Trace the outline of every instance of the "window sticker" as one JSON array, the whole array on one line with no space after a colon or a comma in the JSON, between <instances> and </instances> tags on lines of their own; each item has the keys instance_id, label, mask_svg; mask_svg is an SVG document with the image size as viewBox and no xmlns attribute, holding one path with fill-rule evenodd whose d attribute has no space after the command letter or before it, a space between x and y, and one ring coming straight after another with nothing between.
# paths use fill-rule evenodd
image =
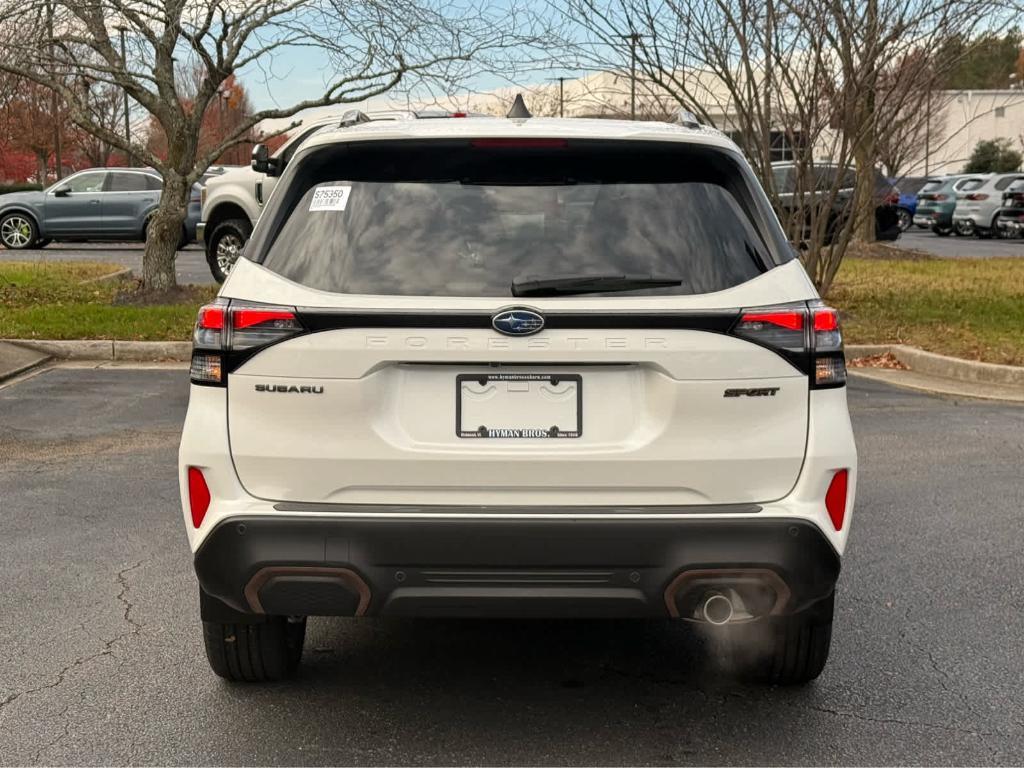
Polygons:
<instances>
[{"instance_id":1,"label":"window sticker","mask_svg":"<svg viewBox=\"0 0 1024 768\"><path fill-rule=\"evenodd\" d=\"M309 209L310 212L321 211L345 211L351 192L351 186L329 186L327 187L318 187L314 192Z\"/></svg>"}]
</instances>

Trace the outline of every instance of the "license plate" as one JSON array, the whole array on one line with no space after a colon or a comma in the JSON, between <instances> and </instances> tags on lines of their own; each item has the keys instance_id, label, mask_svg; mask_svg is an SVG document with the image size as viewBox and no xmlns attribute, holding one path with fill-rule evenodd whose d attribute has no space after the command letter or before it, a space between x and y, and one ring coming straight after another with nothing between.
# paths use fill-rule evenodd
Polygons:
<instances>
[{"instance_id":1,"label":"license plate","mask_svg":"<svg viewBox=\"0 0 1024 768\"><path fill-rule=\"evenodd\" d=\"M582 433L582 378L577 374L496 373L492 374L461 374L456 377L456 435L461 438L492 439L548 439L579 438Z\"/></svg>"}]
</instances>

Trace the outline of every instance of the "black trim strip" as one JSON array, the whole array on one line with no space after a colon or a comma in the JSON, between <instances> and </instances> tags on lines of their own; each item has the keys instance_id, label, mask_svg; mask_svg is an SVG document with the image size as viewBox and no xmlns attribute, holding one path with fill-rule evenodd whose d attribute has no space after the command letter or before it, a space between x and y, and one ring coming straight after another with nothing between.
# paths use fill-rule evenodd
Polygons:
<instances>
[{"instance_id":1,"label":"black trim strip","mask_svg":"<svg viewBox=\"0 0 1024 768\"><path fill-rule=\"evenodd\" d=\"M708 312L654 313L540 312L544 317L546 330L587 329L677 329L700 330L727 333L738 319L740 309ZM305 327L314 332L319 331L352 328L425 328L492 329L492 312L374 312L328 311L312 308L298 308L298 317Z\"/></svg>"}]
</instances>

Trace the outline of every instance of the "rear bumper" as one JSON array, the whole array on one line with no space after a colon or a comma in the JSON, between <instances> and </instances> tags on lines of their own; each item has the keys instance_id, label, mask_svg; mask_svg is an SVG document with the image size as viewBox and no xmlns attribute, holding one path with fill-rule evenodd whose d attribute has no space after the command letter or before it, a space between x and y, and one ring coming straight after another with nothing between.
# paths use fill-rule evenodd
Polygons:
<instances>
[{"instance_id":1,"label":"rear bumper","mask_svg":"<svg viewBox=\"0 0 1024 768\"><path fill-rule=\"evenodd\" d=\"M197 244L201 245L205 245L205 234L206 222L200 221L196 223L195 230L195 240Z\"/></svg>"},{"instance_id":2,"label":"rear bumper","mask_svg":"<svg viewBox=\"0 0 1024 768\"><path fill-rule=\"evenodd\" d=\"M195 554L195 567L204 596L204 616L221 608L242 614L333 615L389 615L549 617L692 617L694 602L720 586L766 591L773 595L762 607L766 613L790 613L831 595L841 567L838 554L816 525L799 519L638 519L584 519L563 508L565 519L488 518L447 509L443 517L361 518L357 507L349 517L315 517L290 514L240 516L224 519L211 531Z\"/></svg>"},{"instance_id":3,"label":"rear bumper","mask_svg":"<svg viewBox=\"0 0 1024 768\"><path fill-rule=\"evenodd\" d=\"M954 215L953 220L954 225L960 225L969 224L974 227L979 228L986 228L991 220L990 218L986 218L981 212L959 212Z\"/></svg>"},{"instance_id":4,"label":"rear bumper","mask_svg":"<svg viewBox=\"0 0 1024 768\"><path fill-rule=\"evenodd\" d=\"M1014 236L1019 236L1024 230L1024 211L1007 214L1002 214L997 218L996 225L998 229Z\"/></svg>"}]
</instances>

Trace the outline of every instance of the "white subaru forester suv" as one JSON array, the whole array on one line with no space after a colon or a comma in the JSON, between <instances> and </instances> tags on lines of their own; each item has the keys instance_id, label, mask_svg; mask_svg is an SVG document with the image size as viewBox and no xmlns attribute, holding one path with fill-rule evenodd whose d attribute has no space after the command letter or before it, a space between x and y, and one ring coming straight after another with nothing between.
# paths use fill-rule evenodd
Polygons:
<instances>
[{"instance_id":1,"label":"white subaru forester suv","mask_svg":"<svg viewBox=\"0 0 1024 768\"><path fill-rule=\"evenodd\" d=\"M836 310L824 306L787 242L765 196L737 147L720 133L683 118L679 124L523 117L352 122L312 136L286 166L241 258L213 303L200 309L195 331L190 400L180 448L180 496L197 574L206 651L214 672L231 680L258 681L286 677L298 667L308 616L666 617L706 628L746 673L774 683L802 683L821 674L830 646L834 593L853 508L857 460L847 405L842 344Z\"/></svg>"}]
</instances>

